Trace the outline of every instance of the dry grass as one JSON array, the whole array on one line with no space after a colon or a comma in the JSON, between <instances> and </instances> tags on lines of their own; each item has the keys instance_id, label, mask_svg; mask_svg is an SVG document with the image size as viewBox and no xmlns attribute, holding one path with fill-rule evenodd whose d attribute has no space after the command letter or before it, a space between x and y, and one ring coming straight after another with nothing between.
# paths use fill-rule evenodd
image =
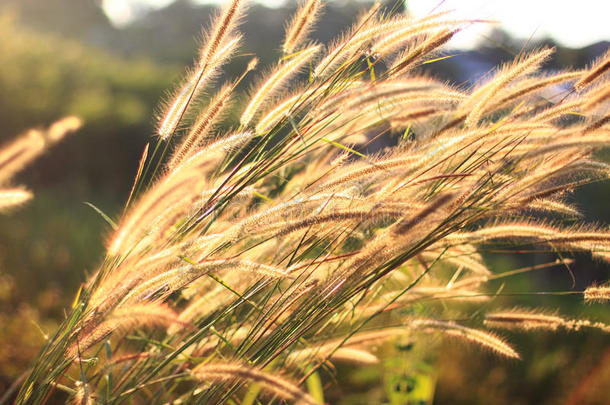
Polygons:
<instances>
[{"instance_id":1,"label":"dry grass","mask_svg":"<svg viewBox=\"0 0 610 405\"><path fill-rule=\"evenodd\" d=\"M0 149L0 186L4 188L14 175L23 169L45 151L45 149L62 139L66 135L77 130L81 125L81 120L76 117L70 116L55 122L47 130L33 129L28 131L24 134ZM9 209L20 205L32 198L32 194L27 190L18 186L17 188L0 189L0 213Z\"/></svg>"},{"instance_id":2,"label":"dry grass","mask_svg":"<svg viewBox=\"0 0 610 405\"><path fill-rule=\"evenodd\" d=\"M145 152L129 203L109 238L107 257L76 299L71 313L42 351L20 393L17 403L41 403L57 388L69 392L77 403L204 403L239 402L252 396L252 382L263 388L263 397L308 403L316 402L301 386L310 374L336 360L368 364L376 362L371 348L401 334L439 333L510 358L519 358L517 350L485 328L482 316L466 324L426 317L404 317L399 310L421 308L434 301L476 307L489 298L484 283L495 276L479 253L487 244L534 245L558 252L584 251L605 262L610 259L610 239L605 228L582 224L565 226L562 217L578 218L578 211L565 202L565 196L577 186L608 178L609 166L594 159L594 152L610 141L607 115L608 55L587 70L542 76L537 71L554 50L545 48L524 54L500 69L486 83L466 92L416 72L419 65L437 56L441 46L468 23L440 13L417 22L402 14L383 15L377 5L363 15L350 31L325 50L322 45L303 42L320 9L320 2L308 0L288 27L283 56L251 92L237 129L222 131L222 111L235 95L235 81L229 81L204 108L194 100L218 78L218 71L238 47L237 25L244 6L233 0L215 21L192 71L160 120L158 146ZM591 324L531 313L492 313L486 322L542 327ZM371 156L361 151L374 136L399 137L398 145ZM561 101L552 104L543 96L557 84L576 84L577 91L556 90ZM608 300L603 286L584 293L589 301Z\"/></svg>"}]
</instances>

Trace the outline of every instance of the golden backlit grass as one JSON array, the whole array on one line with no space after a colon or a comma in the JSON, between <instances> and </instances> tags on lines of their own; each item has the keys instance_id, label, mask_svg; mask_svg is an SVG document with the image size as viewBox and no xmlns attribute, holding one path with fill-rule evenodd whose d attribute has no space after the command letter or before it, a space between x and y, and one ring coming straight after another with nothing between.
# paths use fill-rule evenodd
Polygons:
<instances>
[{"instance_id":1,"label":"golden backlit grass","mask_svg":"<svg viewBox=\"0 0 610 405\"><path fill-rule=\"evenodd\" d=\"M319 12L320 2L307 1L287 28L282 55L248 95L237 128L224 129L222 111L236 96L236 86L255 65L249 62L239 80L228 80L207 103L199 103L203 90L212 87L223 64L236 53L240 38L237 27L244 5L233 0L214 21L194 67L159 120L157 145L144 153L130 200L108 240L107 257L77 296L70 314L42 351L20 391L17 403L40 403L57 389L68 393L75 403L221 403L259 396L263 402L273 399L314 404L316 400L302 388L308 376L338 360L368 365L377 361L373 349L383 341L407 334L416 337L432 333L456 339L508 358L520 358L516 349L486 326L521 325L526 329L561 326L570 329L599 324L528 312L498 312L459 322L424 308L440 300L453 310L478 308L490 298L483 285L497 276L480 255L487 245L534 246L557 252L586 252L603 261L610 260L610 238L605 227L581 223L578 211L565 198L577 186L608 178L610 168L593 155L610 141L607 110L608 54L587 70L543 76L538 71L554 50L547 48L526 52L496 71L487 82L467 91L421 74L417 67L438 56L441 46L472 21L457 21L441 13L418 21L400 13L386 13L377 4L362 15L350 30L327 48L304 38ZM378 135L396 139L396 145L370 156L362 151ZM592 287L583 294L588 301L605 301L603 287Z\"/></svg>"}]
</instances>

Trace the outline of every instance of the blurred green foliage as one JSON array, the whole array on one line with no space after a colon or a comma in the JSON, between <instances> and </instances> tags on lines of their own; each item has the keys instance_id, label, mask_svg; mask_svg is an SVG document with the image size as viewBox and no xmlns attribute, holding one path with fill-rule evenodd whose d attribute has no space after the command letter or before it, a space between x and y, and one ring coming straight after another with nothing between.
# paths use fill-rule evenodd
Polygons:
<instances>
[{"instance_id":1,"label":"blurred green foliage","mask_svg":"<svg viewBox=\"0 0 610 405\"><path fill-rule=\"evenodd\" d=\"M125 61L105 52L91 48L77 42L49 34L42 35L17 26L14 14L6 13L0 15L0 34L4 40L0 42L0 53L2 60L0 67L0 86L2 93L0 100L0 115L3 121L3 138L11 137L14 133L29 127L34 123L48 123L62 115L75 114L83 118L88 125L87 130L105 128L107 133L118 128L140 124L149 121L153 104L164 89L168 88L172 78L176 78L180 70L161 68L144 59Z\"/></svg>"}]
</instances>

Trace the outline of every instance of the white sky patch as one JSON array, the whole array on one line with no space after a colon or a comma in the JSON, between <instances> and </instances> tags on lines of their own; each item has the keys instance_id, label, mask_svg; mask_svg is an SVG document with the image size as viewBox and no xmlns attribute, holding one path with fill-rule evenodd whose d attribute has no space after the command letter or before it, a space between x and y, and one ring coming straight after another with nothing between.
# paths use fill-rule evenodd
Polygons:
<instances>
[{"instance_id":1,"label":"white sky patch","mask_svg":"<svg viewBox=\"0 0 610 405\"><path fill-rule=\"evenodd\" d=\"M570 47L581 47L603 40L610 40L610 25L607 20L610 15L610 0L581 0L575 1L559 0L407 0L407 9L416 17L422 17L434 10L434 12L453 10L456 19L481 19L497 21L497 25L514 37L522 39L551 37L563 45ZM458 48L472 48L486 39L482 36L488 34L493 29L493 25L483 23L473 25L456 36L452 45Z\"/></svg>"},{"instance_id":2,"label":"white sky patch","mask_svg":"<svg viewBox=\"0 0 610 405\"><path fill-rule=\"evenodd\" d=\"M143 7L160 8L164 7L174 2L174 0L102 0L102 9L114 25L120 27L129 24L137 15L136 10Z\"/></svg>"},{"instance_id":3,"label":"white sky patch","mask_svg":"<svg viewBox=\"0 0 610 405\"><path fill-rule=\"evenodd\" d=\"M610 24L607 19L610 14L610 0L581 0L575 1L559 0L406 0L407 8L415 17L423 17L433 11L453 10L454 18L495 20L508 34L521 39L551 37L563 45L571 47L582 47L598 41L610 40ZM103 0L103 9L115 25L120 26L127 24L137 15L136 10L143 7L162 8L175 0ZM457 48L472 48L486 39L482 36L489 34L493 27L489 24L482 23L473 25L457 35L451 44ZM271 7L278 7L284 5L286 0L259 0L258 2ZM195 0L199 4L222 3L228 0Z\"/></svg>"}]
</instances>

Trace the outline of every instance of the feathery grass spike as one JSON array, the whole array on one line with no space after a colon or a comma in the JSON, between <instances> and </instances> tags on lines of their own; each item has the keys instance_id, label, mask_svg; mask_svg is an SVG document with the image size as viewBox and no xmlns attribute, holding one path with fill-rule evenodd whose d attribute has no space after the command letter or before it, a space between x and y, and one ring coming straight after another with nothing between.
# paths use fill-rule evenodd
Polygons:
<instances>
[{"instance_id":1,"label":"feathery grass spike","mask_svg":"<svg viewBox=\"0 0 610 405\"><path fill-rule=\"evenodd\" d=\"M486 84L475 90L471 96L469 102L472 109L466 118L465 122L468 127L476 125L485 111L487 106L503 87L520 76L526 75L538 69L543 62L547 60L554 51L554 49L543 49L521 58L511 65L509 65L494 75L492 79Z\"/></svg>"},{"instance_id":2,"label":"feathery grass spike","mask_svg":"<svg viewBox=\"0 0 610 405\"><path fill-rule=\"evenodd\" d=\"M299 69L317 53L320 49L320 45L315 45L299 52L283 63L277 66L273 72L254 94L251 98L250 102L246 107L240 119L242 126L245 127L249 125L256 114L266 100L273 95L284 82L297 73Z\"/></svg>"},{"instance_id":3,"label":"feathery grass spike","mask_svg":"<svg viewBox=\"0 0 610 405\"><path fill-rule=\"evenodd\" d=\"M0 212L8 209L12 207L20 205L26 202L32 198L32 193L24 189L17 188L15 189L0 189Z\"/></svg>"},{"instance_id":4,"label":"feathery grass spike","mask_svg":"<svg viewBox=\"0 0 610 405\"><path fill-rule=\"evenodd\" d=\"M584 297L585 301L590 302L605 302L610 301L610 286L590 286L585 289L584 293Z\"/></svg>"},{"instance_id":5,"label":"feathery grass spike","mask_svg":"<svg viewBox=\"0 0 610 405\"><path fill-rule=\"evenodd\" d=\"M297 47L301 44L315 22L322 6L322 0L308 0L300 6L292 20L288 25L286 31L285 40L283 46L283 53L287 55L293 53Z\"/></svg>"},{"instance_id":6,"label":"feathery grass spike","mask_svg":"<svg viewBox=\"0 0 610 405\"><path fill-rule=\"evenodd\" d=\"M312 405L316 405L319 403L312 397L293 383L281 377L275 373L267 373L257 369L242 365L226 363L211 363L198 366L192 371L193 377L203 382L212 381L230 381L232 380L254 382L259 384L264 390L283 399L296 403Z\"/></svg>"}]
</instances>

